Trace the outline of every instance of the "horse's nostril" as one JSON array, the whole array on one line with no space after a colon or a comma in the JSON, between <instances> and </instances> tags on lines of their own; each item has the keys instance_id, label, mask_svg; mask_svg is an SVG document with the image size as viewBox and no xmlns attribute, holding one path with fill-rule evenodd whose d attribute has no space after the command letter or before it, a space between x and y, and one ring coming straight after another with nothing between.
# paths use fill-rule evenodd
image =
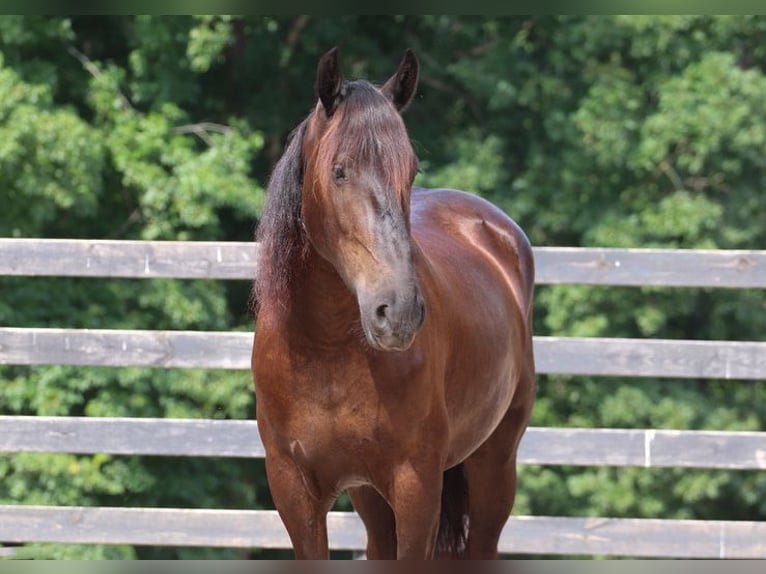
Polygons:
<instances>
[{"instance_id":1,"label":"horse's nostril","mask_svg":"<svg viewBox=\"0 0 766 574\"><path fill-rule=\"evenodd\" d=\"M387 304L383 304L383 305L378 306L376 310L376 317L381 320L382 320L386 319L388 306Z\"/></svg>"}]
</instances>

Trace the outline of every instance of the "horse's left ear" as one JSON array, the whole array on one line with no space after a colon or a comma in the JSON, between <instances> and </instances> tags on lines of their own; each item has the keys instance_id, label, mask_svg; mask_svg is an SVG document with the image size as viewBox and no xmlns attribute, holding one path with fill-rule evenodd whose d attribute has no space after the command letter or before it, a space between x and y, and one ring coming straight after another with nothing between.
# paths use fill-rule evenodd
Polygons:
<instances>
[{"instance_id":1,"label":"horse's left ear","mask_svg":"<svg viewBox=\"0 0 766 574\"><path fill-rule=\"evenodd\" d=\"M403 111L409 104L413 98L417 87L419 75L419 64L413 50L407 49L397 71L381 88L381 92L393 102L395 106L399 111Z\"/></svg>"},{"instance_id":2,"label":"horse's left ear","mask_svg":"<svg viewBox=\"0 0 766 574\"><path fill-rule=\"evenodd\" d=\"M343 83L343 75L340 68L338 47L334 47L322 56L318 64L315 88L317 96L320 100L328 117L332 115L337 106Z\"/></svg>"}]
</instances>

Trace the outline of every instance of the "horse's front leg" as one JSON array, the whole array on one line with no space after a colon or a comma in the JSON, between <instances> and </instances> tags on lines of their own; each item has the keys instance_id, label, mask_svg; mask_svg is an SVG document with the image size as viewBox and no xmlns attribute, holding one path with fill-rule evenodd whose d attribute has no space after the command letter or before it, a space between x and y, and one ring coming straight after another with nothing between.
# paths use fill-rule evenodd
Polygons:
<instances>
[{"instance_id":1,"label":"horse's front leg","mask_svg":"<svg viewBox=\"0 0 766 574\"><path fill-rule=\"evenodd\" d=\"M395 514L397 545L397 560L433 560L439 525L443 474L438 464L427 464L423 461L411 461L403 463L395 469L390 496L390 503Z\"/></svg>"},{"instance_id":2,"label":"horse's front leg","mask_svg":"<svg viewBox=\"0 0 766 574\"><path fill-rule=\"evenodd\" d=\"M269 486L274 503L291 539L296 559L329 559L327 527L327 514L330 503L317 490L313 492L295 461L290 456L278 452L274 453L266 453L266 469Z\"/></svg>"}]
</instances>

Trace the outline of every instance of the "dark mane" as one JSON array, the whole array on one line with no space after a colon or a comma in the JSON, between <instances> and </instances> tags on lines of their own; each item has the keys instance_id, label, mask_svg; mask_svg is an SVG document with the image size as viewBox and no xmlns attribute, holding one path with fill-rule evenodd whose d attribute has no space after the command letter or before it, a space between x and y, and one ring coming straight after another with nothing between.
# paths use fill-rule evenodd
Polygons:
<instances>
[{"instance_id":1,"label":"dark mane","mask_svg":"<svg viewBox=\"0 0 766 574\"><path fill-rule=\"evenodd\" d=\"M308 117L290 134L288 146L273 170L267 188L267 197L255 236L260 245L257 258L257 273L251 299L252 310L256 313L261 300L283 297L290 282L293 259L300 254L304 247L303 233L301 221L301 194L303 167L302 146Z\"/></svg>"},{"instance_id":2,"label":"dark mane","mask_svg":"<svg viewBox=\"0 0 766 574\"><path fill-rule=\"evenodd\" d=\"M309 159L320 165L332 166L340 159L357 162L386 174L389 180L388 187L392 192L401 193L411 185L411 177L417 167L404 123L393 105L381 92L366 80L345 82L340 101L321 140L318 154L313 158L303 158L302 145L307 126L313 115L308 116L291 134L286 150L275 167L267 187L267 198L255 238L260 244L257 275L254 285L251 306L256 313L260 301L284 302L299 263L307 247L301 217L301 208L304 162ZM331 169L320 169L318 185L329 185L323 179L332 173Z\"/></svg>"}]
</instances>

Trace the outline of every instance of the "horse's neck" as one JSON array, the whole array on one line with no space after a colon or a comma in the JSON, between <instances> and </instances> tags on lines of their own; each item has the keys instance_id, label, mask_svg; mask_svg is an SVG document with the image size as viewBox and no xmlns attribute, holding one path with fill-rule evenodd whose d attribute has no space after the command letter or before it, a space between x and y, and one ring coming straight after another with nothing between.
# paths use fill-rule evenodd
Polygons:
<instances>
[{"instance_id":1,"label":"horse's neck","mask_svg":"<svg viewBox=\"0 0 766 574\"><path fill-rule=\"evenodd\" d=\"M304 262L303 269L293 286L289 314L289 323L292 329L297 331L308 341L322 347L337 345L347 345L349 341L360 340L363 335L361 329L357 301L330 263L323 258L312 247Z\"/></svg>"}]
</instances>

